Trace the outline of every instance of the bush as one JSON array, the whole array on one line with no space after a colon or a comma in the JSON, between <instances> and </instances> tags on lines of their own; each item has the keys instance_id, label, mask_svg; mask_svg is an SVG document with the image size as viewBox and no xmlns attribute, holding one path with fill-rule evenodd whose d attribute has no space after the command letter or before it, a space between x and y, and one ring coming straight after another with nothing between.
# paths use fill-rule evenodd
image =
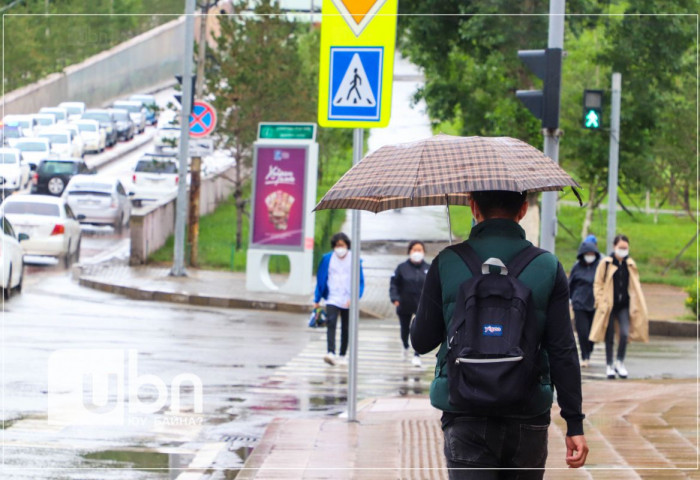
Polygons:
<instances>
[{"instance_id":1,"label":"bush","mask_svg":"<svg viewBox=\"0 0 700 480\"><path fill-rule=\"evenodd\" d=\"M698 281L696 277L695 282L685 288L685 292L689 294L685 302L687 307L692 310L695 316L696 320L698 320Z\"/></svg>"}]
</instances>

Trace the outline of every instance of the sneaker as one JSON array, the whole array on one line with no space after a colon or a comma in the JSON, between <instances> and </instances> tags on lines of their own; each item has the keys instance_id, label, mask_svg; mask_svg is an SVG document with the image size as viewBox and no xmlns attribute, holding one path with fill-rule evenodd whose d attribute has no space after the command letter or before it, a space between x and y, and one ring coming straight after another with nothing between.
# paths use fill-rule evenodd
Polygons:
<instances>
[{"instance_id":1,"label":"sneaker","mask_svg":"<svg viewBox=\"0 0 700 480\"><path fill-rule=\"evenodd\" d=\"M417 356L413 356L412 363L413 366L416 367L421 367L422 363L420 357L416 355Z\"/></svg>"},{"instance_id":2,"label":"sneaker","mask_svg":"<svg viewBox=\"0 0 700 480\"><path fill-rule=\"evenodd\" d=\"M348 363L347 357L344 355L342 355L337 358L337 363L340 365L347 365Z\"/></svg>"},{"instance_id":3,"label":"sneaker","mask_svg":"<svg viewBox=\"0 0 700 480\"><path fill-rule=\"evenodd\" d=\"M324 362L332 366L336 364L336 358L334 353L330 352L328 352L323 358Z\"/></svg>"},{"instance_id":4,"label":"sneaker","mask_svg":"<svg viewBox=\"0 0 700 480\"><path fill-rule=\"evenodd\" d=\"M582 368L588 368L589 366L589 360L587 359L585 359L580 362L581 369Z\"/></svg>"},{"instance_id":5,"label":"sneaker","mask_svg":"<svg viewBox=\"0 0 700 480\"><path fill-rule=\"evenodd\" d=\"M614 379L615 377L615 370L612 365L607 365L606 368L606 374L608 379Z\"/></svg>"},{"instance_id":6,"label":"sneaker","mask_svg":"<svg viewBox=\"0 0 700 480\"><path fill-rule=\"evenodd\" d=\"M623 363L623 361L619 360L617 360L614 367L615 371L620 377L624 379L628 377L628 372Z\"/></svg>"}]
</instances>

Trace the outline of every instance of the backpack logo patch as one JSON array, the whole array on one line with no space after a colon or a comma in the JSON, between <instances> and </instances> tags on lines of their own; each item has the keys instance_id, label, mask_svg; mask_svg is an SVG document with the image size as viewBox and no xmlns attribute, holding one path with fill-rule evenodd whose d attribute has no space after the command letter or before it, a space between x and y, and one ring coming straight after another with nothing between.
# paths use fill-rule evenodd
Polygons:
<instances>
[{"instance_id":1,"label":"backpack logo patch","mask_svg":"<svg viewBox=\"0 0 700 480\"><path fill-rule=\"evenodd\" d=\"M503 334L503 325L491 324L489 325L484 325L483 330L483 335L486 336L502 336Z\"/></svg>"}]
</instances>

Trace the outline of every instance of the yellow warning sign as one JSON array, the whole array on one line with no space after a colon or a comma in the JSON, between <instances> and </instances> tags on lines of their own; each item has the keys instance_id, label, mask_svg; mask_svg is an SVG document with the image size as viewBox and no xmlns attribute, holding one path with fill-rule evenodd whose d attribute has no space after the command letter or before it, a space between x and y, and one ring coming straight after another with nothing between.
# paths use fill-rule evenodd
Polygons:
<instances>
[{"instance_id":1,"label":"yellow warning sign","mask_svg":"<svg viewBox=\"0 0 700 480\"><path fill-rule=\"evenodd\" d=\"M321 126L343 128L363 128L384 127L388 125L390 117L398 0L324 0L322 10L321 52L319 82L319 102L318 121Z\"/></svg>"}]
</instances>

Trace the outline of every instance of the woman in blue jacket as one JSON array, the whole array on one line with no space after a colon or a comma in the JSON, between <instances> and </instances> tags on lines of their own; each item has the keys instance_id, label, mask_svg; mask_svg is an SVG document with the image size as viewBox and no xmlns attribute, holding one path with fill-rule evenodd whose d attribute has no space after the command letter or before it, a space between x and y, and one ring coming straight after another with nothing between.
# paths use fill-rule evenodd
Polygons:
<instances>
[{"instance_id":1,"label":"woman in blue jacket","mask_svg":"<svg viewBox=\"0 0 700 480\"><path fill-rule=\"evenodd\" d=\"M601 256L595 244L584 241L578 249L577 260L572 269L569 278L569 286L570 298L574 312L575 325L579 341L581 360L581 367L588 367L594 343L589 340L589 335L595 311L595 303L593 291L593 286L596 270Z\"/></svg>"},{"instance_id":2,"label":"woman in blue jacket","mask_svg":"<svg viewBox=\"0 0 700 480\"><path fill-rule=\"evenodd\" d=\"M351 267L352 263L351 242L347 235L341 232L334 235L331 239L332 251L325 254L322 258L317 273L317 283L314 298L314 308L318 308L321 299L325 299L327 324L327 352L323 359L328 364L335 365L337 361L345 363L348 344L348 328L351 287ZM341 333L340 356L336 359L336 328L338 315L341 319ZM360 284L359 295L361 298L364 290L364 279L362 266L360 261Z\"/></svg>"}]
</instances>

